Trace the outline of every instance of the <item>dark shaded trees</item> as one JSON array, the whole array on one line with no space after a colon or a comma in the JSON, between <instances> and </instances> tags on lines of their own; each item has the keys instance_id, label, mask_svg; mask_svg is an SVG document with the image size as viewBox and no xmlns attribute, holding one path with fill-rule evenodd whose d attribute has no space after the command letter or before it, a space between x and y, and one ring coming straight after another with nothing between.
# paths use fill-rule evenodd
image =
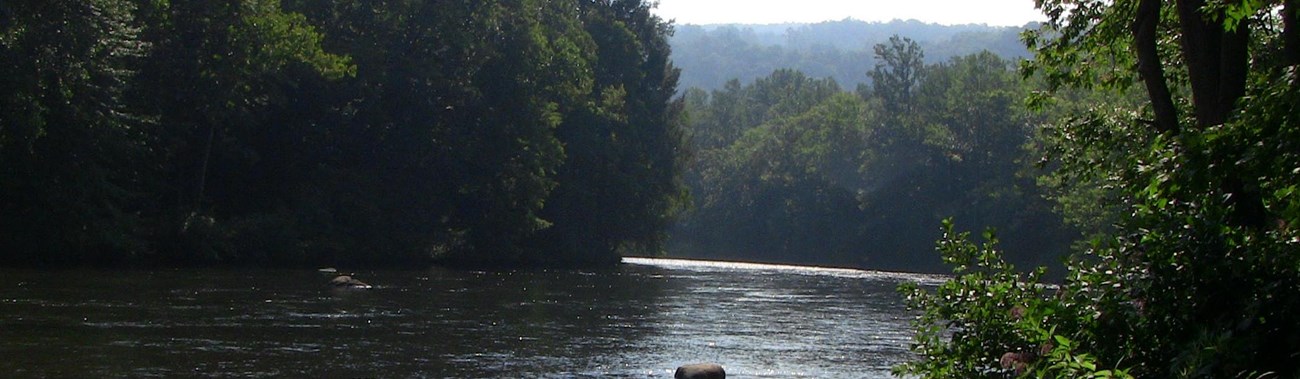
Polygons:
<instances>
[{"instance_id":1,"label":"dark shaded trees","mask_svg":"<svg viewBox=\"0 0 1300 379\"><path fill-rule=\"evenodd\" d=\"M149 213L155 246L149 250L153 261L208 263L266 259L264 248L282 250L287 255L304 253L290 247L295 232L282 216L276 223L268 210L280 207L292 194L285 191L295 170L293 157L279 149L294 150L292 126L275 123L274 115L287 110L288 101L298 95L290 87L315 76L342 77L353 69L346 58L324 52L320 46L321 37L302 15L281 11L278 1L210 1L146 2L138 9L142 35L151 48L139 65L140 73L130 97L134 109L151 117L148 136L152 154L147 161L152 167L151 203L144 211ZM241 247L238 241L261 241ZM270 238L280 246L265 246Z\"/></svg>"},{"instance_id":2,"label":"dark shaded trees","mask_svg":"<svg viewBox=\"0 0 1300 379\"><path fill-rule=\"evenodd\" d=\"M272 1L266 0L129 2L69 0L2 4L5 81L0 150L6 162L0 185L7 194L0 224L19 226L3 239L8 263L351 264L447 263L477 265L610 264L628 247L652 249L685 197L677 175L684 155L676 101L676 71L668 60L670 26L649 13L650 5L640 1L403 1L358 3L323 0ZM62 211L42 205L79 197L62 191L93 194ZM58 233L88 222L93 239ZM102 260L82 256L93 245ZM66 170L67 178L44 178Z\"/></svg>"},{"instance_id":3,"label":"dark shaded trees","mask_svg":"<svg viewBox=\"0 0 1300 379\"><path fill-rule=\"evenodd\" d=\"M726 258L850 265L857 264L855 241L861 218L857 189L864 187L859 171L868 129L862 121L870 111L861 99L844 93L832 93L808 109L746 130L740 138L724 148L704 151L694 174L696 207L674 237L682 253Z\"/></svg>"},{"instance_id":4,"label":"dark shaded trees","mask_svg":"<svg viewBox=\"0 0 1300 379\"><path fill-rule=\"evenodd\" d=\"M695 206L674 233L671 251L678 254L724 258L803 262L825 261L826 257L844 249L817 243L805 233L820 225L832 225L836 229L855 228L852 217L833 217L825 210L832 207L837 215L856 208L854 204L839 202L833 205L815 191L819 187L830 189L816 163L796 156L799 152L826 149L831 143L859 144L863 139L859 132L865 107L839 99L832 105L831 99L844 94L833 80L810 78L794 70L777 70L769 76L742 87L737 80L730 83L725 91L690 91L686 98L696 152L694 165L687 175ZM854 159L856 155L849 150L825 159ZM833 130L843 140L827 140L818 136ZM809 220L821 218L817 223L797 224L799 218ZM802 197L804 204L787 203L794 197ZM837 194L852 189L834 188ZM851 170L856 171L857 164L850 164ZM832 233L828 228L816 232Z\"/></svg>"},{"instance_id":5,"label":"dark shaded trees","mask_svg":"<svg viewBox=\"0 0 1300 379\"><path fill-rule=\"evenodd\" d=\"M1014 236L1014 231L1034 230L1027 238L1007 238L1005 243L1016 248L1013 262L1054 265L1076 233L1050 211L1033 179L1034 174L1023 146L1030 141L1036 117L1020 109L1019 99L1028 94L1032 85L1015 77L1012 63L985 51L924 67L913 76L921 77L905 97L899 93L908 85L872 89L871 98L880 100L882 110L876 135L871 144L878 161L864 172L876 183L867 206L867 223L876 233L868 245L896 252L924 251L938 235L927 232L927 227L949 217L990 227ZM897 254L891 258L876 258L893 267L905 267L915 262L929 270L936 270L938 262L911 254ZM881 45L882 52L907 52L906 38L893 41L893 48ZM876 68L872 73L905 72L900 68ZM894 59L899 64L909 64L910 59ZM878 98L876 93L892 93ZM920 52L906 53L918 57Z\"/></svg>"},{"instance_id":6,"label":"dark shaded trees","mask_svg":"<svg viewBox=\"0 0 1300 379\"><path fill-rule=\"evenodd\" d=\"M134 205L140 202L148 172L136 168L145 163L147 148L141 133L146 120L126 105L122 95L134 77L133 62L146 51L133 16L134 6L126 1L105 0L101 1L10 1L0 4L0 214L0 247L5 253L5 261L26 264L74 264L84 262L108 263L120 260L119 253L140 248L139 218Z\"/></svg>"},{"instance_id":7,"label":"dark shaded trees","mask_svg":"<svg viewBox=\"0 0 1300 379\"><path fill-rule=\"evenodd\" d=\"M669 60L671 49L667 42L672 30L667 23L651 13L650 5L639 1L598 0L579 2L579 19L594 46L593 82L587 106L572 109L556 132L566 151L565 163L558 169L559 184L543 211L544 217L554 225L541 232L533 242L536 249L556 261L583 264L616 262L621 252L658 253L665 236L665 230L689 200L680 175L689 156L681 118L682 102L675 98L679 72Z\"/></svg>"}]
</instances>

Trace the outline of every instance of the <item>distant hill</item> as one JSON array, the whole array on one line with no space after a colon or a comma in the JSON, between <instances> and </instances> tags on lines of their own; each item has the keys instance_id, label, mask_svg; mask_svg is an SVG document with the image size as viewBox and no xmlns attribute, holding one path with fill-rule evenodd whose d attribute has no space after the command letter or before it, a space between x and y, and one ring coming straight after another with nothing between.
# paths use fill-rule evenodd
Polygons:
<instances>
[{"instance_id":1,"label":"distant hill","mask_svg":"<svg viewBox=\"0 0 1300 379\"><path fill-rule=\"evenodd\" d=\"M675 63L682 71L679 89L698 87L711 90L721 88L729 79L739 79L742 84L770 74L776 69L793 68L815 78L833 77L844 89L852 89L868 80L865 73L874 66L872 47L895 34L915 40L924 48L927 63L942 62L952 57L988 50L1004 58L1013 60L1029 57L1029 53L1019 39L1020 32L1034 24L1023 27L998 27L983 25L948 25L929 24L914 20L881 23L848 19L813 24L717 25L677 25L675 35L670 39Z\"/></svg>"}]
</instances>

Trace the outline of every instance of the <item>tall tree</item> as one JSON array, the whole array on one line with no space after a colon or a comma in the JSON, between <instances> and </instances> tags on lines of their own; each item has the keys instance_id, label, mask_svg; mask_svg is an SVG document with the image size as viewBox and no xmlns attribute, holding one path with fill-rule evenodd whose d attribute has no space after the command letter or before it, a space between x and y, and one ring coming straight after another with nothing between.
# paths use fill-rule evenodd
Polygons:
<instances>
[{"instance_id":1,"label":"tall tree","mask_svg":"<svg viewBox=\"0 0 1300 379\"><path fill-rule=\"evenodd\" d=\"M154 47L141 63L141 75L134 91L135 107L157 118L149 133L157 145L152 158L160 171L159 188L154 193L157 210L157 239L163 242L159 251L181 261L233 261L255 252L253 247L242 252L229 245L240 232L232 219L261 212L288 197L276 188L267 188L262 181L276 182L279 177L258 175L283 160L271 159L282 146L269 140L284 126L270 124L270 115L285 104L287 85L309 75L338 78L350 74L354 68L347 59L321 50L321 36L302 15L283 11L278 0L201 1L144 2L138 12L143 23L142 37ZM291 68L305 68L302 78L286 75Z\"/></svg>"},{"instance_id":2,"label":"tall tree","mask_svg":"<svg viewBox=\"0 0 1300 379\"><path fill-rule=\"evenodd\" d=\"M877 99L882 109L880 123L874 142L880 154L895 157L881 161L893 166L874 174L891 182L896 178L910 180L920 177L913 173L929 163L926 158L931 152L931 147L926 144L927 127L917 107L918 94L925 77L924 52L916 41L895 35L888 42L874 46L877 65L867 74L872 80L869 93L862 87L858 88L859 95Z\"/></svg>"},{"instance_id":3,"label":"tall tree","mask_svg":"<svg viewBox=\"0 0 1300 379\"><path fill-rule=\"evenodd\" d=\"M687 155L681 117L681 100L676 98L678 71L671 63L667 37L672 33L671 26L651 12L653 3L636 0L584 0L579 2L582 24L595 47L594 86L590 96L591 106L574 108L556 131L566 147L566 160L557 173L560 184L552 198L548 199L544 215L555 224L541 233L535 243L554 260L582 264L615 262L620 252L639 251L657 252L674 217L685 206L686 193L680 177Z\"/></svg>"},{"instance_id":4,"label":"tall tree","mask_svg":"<svg viewBox=\"0 0 1300 379\"><path fill-rule=\"evenodd\" d=\"M458 205L452 221L463 223L469 245L465 251L480 257L461 255L449 258L475 264L545 264L548 260L534 256L522 244L539 232L552 226L553 222L542 217L543 208L557 183L555 171L562 162L562 147L554 132L563 120L563 110L581 106L583 97L590 90L591 79L582 47L591 44L576 28L575 3L535 1L514 5L503 3L493 7L502 35L491 36L497 41L487 62L475 78L482 96L476 110L479 114L473 123L453 124L454 133L466 133L456 165L474 168L463 172L456 195Z\"/></svg>"},{"instance_id":5,"label":"tall tree","mask_svg":"<svg viewBox=\"0 0 1300 379\"><path fill-rule=\"evenodd\" d=\"M83 262L115 263L122 252L137 253L143 248L134 230L142 181L147 173L134 169L148 147L140 131L144 119L126 107L123 92L134 75L131 62L147 51L147 45L140 40L131 2L113 0L8 1L0 5L0 87L4 88L0 93L0 248L5 262L24 264L73 264Z\"/></svg>"},{"instance_id":6,"label":"tall tree","mask_svg":"<svg viewBox=\"0 0 1300 379\"><path fill-rule=\"evenodd\" d=\"M873 48L877 65L867 74L871 79L871 95L881 98L887 113L898 115L912 114L914 104L914 95L923 79L924 53L919 44L911 39L895 35L890 37L888 43L877 44Z\"/></svg>"}]
</instances>

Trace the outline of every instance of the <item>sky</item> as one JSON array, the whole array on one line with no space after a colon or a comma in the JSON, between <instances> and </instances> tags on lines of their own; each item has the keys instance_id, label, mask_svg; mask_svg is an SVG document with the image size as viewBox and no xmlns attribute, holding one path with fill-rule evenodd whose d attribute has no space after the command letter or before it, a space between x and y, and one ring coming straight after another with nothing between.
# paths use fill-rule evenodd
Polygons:
<instances>
[{"instance_id":1,"label":"sky","mask_svg":"<svg viewBox=\"0 0 1300 379\"><path fill-rule=\"evenodd\" d=\"M901 20L916 19L924 22L950 25L957 24L986 24L992 26L1021 26L1030 21L1042 21L1046 18L1034 7L1034 0L659 0L658 15L667 20L676 20L676 24L711 24L732 23L755 24L794 23L812 23L824 21L835 21L851 18L859 20L885 22L897 19Z\"/></svg>"}]
</instances>

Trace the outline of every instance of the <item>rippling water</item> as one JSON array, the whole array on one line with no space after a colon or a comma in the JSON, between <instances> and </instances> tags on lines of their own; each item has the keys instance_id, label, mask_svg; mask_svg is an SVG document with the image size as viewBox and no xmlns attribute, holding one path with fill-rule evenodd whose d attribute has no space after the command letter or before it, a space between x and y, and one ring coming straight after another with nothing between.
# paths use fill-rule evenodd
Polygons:
<instances>
[{"instance_id":1,"label":"rippling water","mask_svg":"<svg viewBox=\"0 0 1300 379\"><path fill-rule=\"evenodd\" d=\"M889 367L907 358L909 317L894 289L902 281L934 282L936 277L851 270L657 259L628 258L620 267L596 271L552 270L485 272L440 270L358 272L355 276L376 286L368 290L339 290L324 285L331 277L312 271L237 270L86 271L0 271L0 372L9 377L173 377L177 376L570 378L575 377L668 378L680 364L707 361L722 363L731 378L888 378Z\"/></svg>"}]
</instances>

